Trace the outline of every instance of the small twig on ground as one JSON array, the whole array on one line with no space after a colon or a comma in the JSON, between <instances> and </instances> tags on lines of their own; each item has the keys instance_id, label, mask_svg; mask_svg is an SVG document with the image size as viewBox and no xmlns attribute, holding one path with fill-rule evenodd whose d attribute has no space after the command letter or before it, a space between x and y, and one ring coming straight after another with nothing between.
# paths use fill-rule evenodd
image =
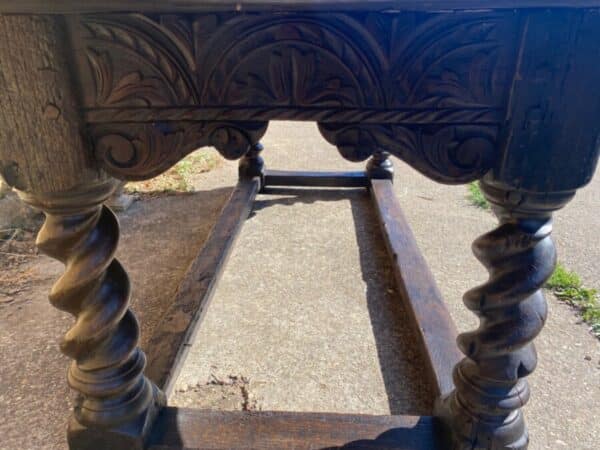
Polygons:
<instances>
[{"instance_id":1,"label":"small twig on ground","mask_svg":"<svg viewBox=\"0 0 600 450\"><path fill-rule=\"evenodd\" d=\"M417 197L428 201L433 201L434 199L434 198L421 195L417 195Z\"/></svg>"}]
</instances>

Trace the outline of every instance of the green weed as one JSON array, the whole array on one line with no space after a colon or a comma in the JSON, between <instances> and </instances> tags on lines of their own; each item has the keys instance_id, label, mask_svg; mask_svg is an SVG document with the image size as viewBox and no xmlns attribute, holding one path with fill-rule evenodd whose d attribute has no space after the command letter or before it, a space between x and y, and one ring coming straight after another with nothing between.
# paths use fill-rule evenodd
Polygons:
<instances>
[{"instance_id":1,"label":"green weed","mask_svg":"<svg viewBox=\"0 0 600 450\"><path fill-rule=\"evenodd\" d=\"M212 152L208 152L205 150L199 150L187 156L164 173L152 179L144 181L128 183L125 187L125 191L129 193L141 193L146 194L191 192L194 190L193 181L194 176L211 170L217 167L221 160Z\"/></svg>"},{"instance_id":2,"label":"green weed","mask_svg":"<svg viewBox=\"0 0 600 450\"><path fill-rule=\"evenodd\" d=\"M490 205L481 191L478 181L473 181L468 186L469 193L468 198L471 203L472 204L477 207L486 210L490 210Z\"/></svg>"},{"instance_id":3,"label":"green weed","mask_svg":"<svg viewBox=\"0 0 600 450\"><path fill-rule=\"evenodd\" d=\"M600 303L597 290L584 287L580 278L575 272L569 271L560 264L558 264L554 272L546 284L546 287L553 291L557 298L565 302L579 310L584 321L590 325L593 333L600 338Z\"/></svg>"}]
</instances>

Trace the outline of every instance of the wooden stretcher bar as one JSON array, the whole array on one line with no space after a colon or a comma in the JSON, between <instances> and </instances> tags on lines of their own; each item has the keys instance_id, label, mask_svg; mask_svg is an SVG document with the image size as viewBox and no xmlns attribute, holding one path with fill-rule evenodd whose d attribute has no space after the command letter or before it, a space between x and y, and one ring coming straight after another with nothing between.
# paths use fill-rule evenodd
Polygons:
<instances>
[{"instance_id":1,"label":"wooden stretcher bar","mask_svg":"<svg viewBox=\"0 0 600 450\"><path fill-rule=\"evenodd\" d=\"M291 171L265 170L265 186L294 186L317 187L369 187L369 179L364 172L307 172Z\"/></svg>"},{"instance_id":2,"label":"wooden stretcher bar","mask_svg":"<svg viewBox=\"0 0 600 450\"><path fill-rule=\"evenodd\" d=\"M149 344L146 374L156 385L169 395L182 363L207 309L231 250L244 222L248 216L260 186L259 178L240 180L229 198L202 249L190 265L175 295L173 302L153 335Z\"/></svg>"},{"instance_id":3,"label":"wooden stretcher bar","mask_svg":"<svg viewBox=\"0 0 600 450\"><path fill-rule=\"evenodd\" d=\"M327 449L336 448L418 450L443 448L438 440L442 435L440 421L434 416L388 416L279 412L224 412L167 407L162 410L150 436L149 449L164 450L187 448L228 449ZM461 357L456 344L456 329L396 198L390 180L372 180L363 172L310 172L266 171L262 188L273 186L340 187L369 187L397 284L398 299L406 308L421 350L426 357L429 378L436 398L441 398L453 390L452 369ZM166 392L170 392L188 349L206 311L230 252L260 188L260 177L240 179L204 246L188 270L166 315L150 343L147 376Z\"/></svg>"},{"instance_id":4,"label":"wooden stretcher bar","mask_svg":"<svg viewBox=\"0 0 600 450\"><path fill-rule=\"evenodd\" d=\"M441 450L440 442L436 436L440 436L438 420L432 417L404 416L379 416L340 414L276 412L243 412L198 410L179 408L164 408L154 426L149 445L149 450L202 449L220 450L243 449L278 450L287 449L316 449L389 450Z\"/></svg>"}]
</instances>

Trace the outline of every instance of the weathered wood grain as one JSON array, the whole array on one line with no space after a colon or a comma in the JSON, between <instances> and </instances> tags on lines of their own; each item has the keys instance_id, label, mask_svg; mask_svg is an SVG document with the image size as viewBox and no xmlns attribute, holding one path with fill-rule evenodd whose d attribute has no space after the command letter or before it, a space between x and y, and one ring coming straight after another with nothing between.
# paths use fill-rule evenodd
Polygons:
<instances>
[{"instance_id":1,"label":"weathered wood grain","mask_svg":"<svg viewBox=\"0 0 600 450\"><path fill-rule=\"evenodd\" d=\"M229 199L202 249L190 266L180 285L169 309L150 340L147 351L149 360L146 375L168 394L175 380L189 348L188 344L192 339L206 312L217 283L225 266L227 258L240 230L250 211L259 187L259 178L240 180Z\"/></svg>"},{"instance_id":2,"label":"weathered wood grain","mask_svg":"<svg viewBox=\"0 0 600 450\"><path fill-rule=\"evenodd\" d=\"M573 11L552 10L528 13L523 29L523 40L508 104L507 118L500 144L503 156L488 177L511 188L525 191L546 192L570 191L588 183L594 175L600 150L600 88L598 82L600 78L600 11Z\"/></svg>"},{"instance_id":3,"label":"weathered wood grain","mask_svg":"<svg viewBox=\"0 0 600 450\"><path fill-rule=\"evenodd\" d=\"M437 397L449 394L454 387L452 379L452 368L462 358L456 343L457 332L427 264L422 255L393 191L392 184L389 180L371 180L371 191L386 244L392 263L395 277L400 293L400 300L405 304L430 369L433 386L437 389Z\"/></svg>"},{"instance_id":4,"label":"weathered wood grain","mask_svg":"<svg viewBox=\"0 0 600 450\"><path fill-rule=\"evenodd\" d=\"M311 413L273 412L241 412L207 411L184 409L166 408L157 421L149 445L150 450L200 449L225 450L257 449L264 450L279 450L283 449L308 450L346 448L356 450L364 449L395 450L438 450L442 448L436 438L437 420L430 417L400 416L375 416Z\"/></svg>"},{"instance_id":5,"label":"weathered wood grain","mask_svg":"<svg viewBox=\"0 0 600 450\"><path fill-rule=\"evenodd\" d=\"M22 191L46 193L68 191L81 184L101 181L103 177L81 135L78 107L67 62L68 50L65 44L64 27L60 18L36 16L0 16L0 173L8 184Z\"/></svg>"}]
</instances>

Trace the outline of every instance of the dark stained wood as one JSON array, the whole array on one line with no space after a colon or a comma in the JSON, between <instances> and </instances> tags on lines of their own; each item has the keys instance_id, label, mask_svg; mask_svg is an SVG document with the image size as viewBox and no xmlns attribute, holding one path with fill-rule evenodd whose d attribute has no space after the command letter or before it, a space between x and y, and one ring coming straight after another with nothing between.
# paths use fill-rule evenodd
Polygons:
<instances>
[{"instance_id":1,"label":"dark stained wood","mask_svg":"<svg viewBox=\"0 0 600 450\"><path fill-rule=\"evenodd\" d=\"M369 181L364 172L319 172L297 171L265 170L265 187L274 186L294 186L317 187L368 187Z\"/></svg>"},{"instance_id":2,"label":"dark stained wood","mask_svg":"<svg viewBox=\"0 0 600 450\"><path fill-rule=\"evenodd\" d=\"M375 151L367 164L366 171L366 175L371 179L387 179L393 181L394 175L394 168L390 156L389 152L379 151Z\"/></svg>"},{"instance_id":3,"label":"dark stained wood","mask_svg":"<svg viewBox=\"0 0 600 450\"><path fill-rule=\"evenodd\" d=\"M588 183L594 175L600 149L600 89L598 83L600 76L600 12L566 11L553 10L528 14L525 20L522 45L511 91L501 145L503 153L490 177L512 188L524 191L549 192L571 191Z\"/></svg>"},{"instance_id":4,"label":"dark stained wood","mask_svg":"<svg viewBox=\"0 0 600 450\"><path fill-rule=\"evenodd\" d=\"M410 10L439 10L497 8L536 8L563 7L567 8L600 7L600 0L433 0L370 0L366 1L350 0L212 0L94 0L83 1L79 0L23 0L19 1L9 0L0 0L0 12L39 13L102 12L144 11L151 12L175 12L214 11L299 10L346 10L350 9L383 10L405 9Z\"/></svg>"},{"instance_id":5,"label":"dark stained wood","mask_svg":"<svg viewBox=\"0 0 600 450\"><path fill-rule=\"evenodd\" d=\"M147 376L168 394L170 391L189 348L188 344L192 339L208 307L217 283L221 275L233 245L243 224L251 210L253 202L260 186L258 177L250 179L241 179L228 200L202 249L190 266L179 287L171 306L149 341Z\"/></svg>"},{"instance_id":6,"label":"dark stained wood","mask_svg":"<svg viewBox=\"0 0 600 450\"><path fill-rule=\"evenodd\" d=\"M437 397L449 394L454 387L452 379L452 368L462 358L456 343L457 332L432 275L417 245L414 237L394 194L392 184L389 180L371 180L371 191L386 244L392 263L396 280L400 293L400 297L411 317L411 321L419 338L421 349L428 361L433 384L437 391Z\"/></svg>"},{"instance_id":7,"label":"dark stained wood","mask_svg":"<svg viewBox=\"0 0 600 450\"><path fill-rule=\"evenodd\" d=\"M263 169L259 143L271 120L314 120L321 134L349 161L370 160L365 174L269 172L266 184L341 187L368 186L367 178L391 178L388 152L439 183L462 183L479 179L500 220L500 227L476 240L473 251L490 272L490 281L466 293L464 301L482 320L479 329L458 338L465 357L454 369L454 387L449 370L459 359L453 325L387 180L372 180L371 189L401 292L430 365L430 376L439 393L436 412L448 426L455 450L525 449L529 441L520 408L530 395L525 379L537 363L532 341L543 326L546 310L539 288L552 270L555 254L550 235L552 212L565 204L591 178L598 160L600 127L600 0L239 0L89 0L0 0L0 13L26 13L0 15L0 173L30 203L46 211L47 221L39 236L40 249L67 264L51 295L51 302L76 316L76 323L63 341L62 350L76 361L69 370L69 382L80 394L69 434L72 449L141 449L153 417L164 400L162 393L143 376L144 356L137 346L139 327L128 306L129 280L115 256L119 227L112 213L101 205L115 184L106 175L128 180L157 176L195 148L211 145L229 159L242 158L240 184L201 253L190 269L170 310L154 338L148 373L169 389L196 323L200 320L233 242L260 186ZM167 409L159 422L156 442L177 445L264 446L268 448L344 445L353 439L371 439L347 448L429 448L437 429L431 419L381 418L290 414L196 413Z\"/></svg>"},{"instance_id":8,"label":"dark stained wood","mask_svg":"<svg viewBox=\"0 0 600 450\"><path fill-rule=\"evenodd\" d=\"M38 235L36 242L41 251L65 264L65 272L53 286L49 298L52 305L75 316L75 322L61 341L61 351L73 360L67 375L69 385L78 393L72 418L69 423L68 440L71 448L103 448L108 441L112 450L142 450L146 435L160 407L167 403L164 395L143 374L146 358L138 346L139 324L129 305L131 287L127 273L115 256L119 237L119 226L116 216L103 204L114 190L113 180L104 183L84 185L75 190L57 193L21 193L22 197L27 203L44 211L47 217Z\"/></svg>"},{"instance_id":9,"label":"dark stained wood","mask_svg":"<svg viewBox=\"0 0 600 450\"><path fill-rule=\"evenodd\" d=\"M129 308L130 285L127 273L115 256L119 238L119 225L115 216L104 204L117 186L96 164L80 130L81 124L70 75L63 21L59 17L0 16L0 173L10 185L16 188L25 202L44 211L46 219L35 241L42 252L64 264L64 272L52 287L49 298L53 306L74 316L74 322L60 342L61 352L72 360L67 373L68 384L77 394L74 411L69 423L68 440L71 447L102 449L102 442L109 440L111 450L142 450L145 437L160 407L166 403L164 396L143 374L145 355L138 346L139 326L136 317Z\"/></svg>"},{"instance_id":10,"label":"dark stained wood","mask_svg":"<svg viewBox=\"0 0 600 450\"><path fill-rule=\"evenodd\" d=\"M443 448L434 436L438 435L436 418L428 417L402 416L377 416L309 413L273 412L234 412L193 410L180 408L166 408L162 412L155 426L150 441L149 450L199 449L224 450L258 449L263 450L279 450L283 449L306 450L347 448L357 450L361 449L416 450L439 450Z\"/></svg>"},{"instance_id":11,"label":"dark stained wood","mask_svg":"<svg viewBox=\"0 0 600 450\"><path fill-rule=\"evenodd\" d=\"M556 262L556 249L551 238L552 226L552 212L561 208L572 198L574 192L555 195L508 191L496 185L481 183L482 189L499 219L499 227L479 237L473 244L473 253L489 272L489 280L465 293L464 304L480 318L480 325L476 330L460 334L458 344L465 357L454 369L455 390L446 403L450 416L448 420L453 431L455 449L464 450L476 448L497 449L526 449L529 439L521 408L527 403L530 393L526 377L533 372L538 362L533 340L543 328L547 314L547 306L541 288L553 272Z\"/></svg>"},{"instance_id":12,"label":"dark stained wood","mask_svg":"<svg viewBox=\"0 0 600 450\"><path fill-rule=\"evenodd\" d=\"M393 154L434 180L449 183L462 183L480 178L498 161L497 134L503 119L519 49L523 11L483 11L473 12L344 12L275 14L268 12L241 15L213 12L194 14L105 14L68 16L67 31L73 51L73 66L80 88L83 114L95 149L95 156L112 176L133 180L153 177L199 146L213 145L230 160L242 157L263 135L269 120L309 120L318 122L321 134L349 161L364 161L376 152Z\"/></svg>"},{"instance_id":13,"label":"dark stained wood","mask_svg":"<svg viewBox=\"0 0 600 450\"><path fill-rule=\"evenodd\" d=\"M238 174L240 178L248 178L259 177L261 184L261 188L264 184L264 161L260 154L264 149L263 145L258 142L252 145L244 157L240 159L238 166Z\"/></svg>"}]
</instances>

